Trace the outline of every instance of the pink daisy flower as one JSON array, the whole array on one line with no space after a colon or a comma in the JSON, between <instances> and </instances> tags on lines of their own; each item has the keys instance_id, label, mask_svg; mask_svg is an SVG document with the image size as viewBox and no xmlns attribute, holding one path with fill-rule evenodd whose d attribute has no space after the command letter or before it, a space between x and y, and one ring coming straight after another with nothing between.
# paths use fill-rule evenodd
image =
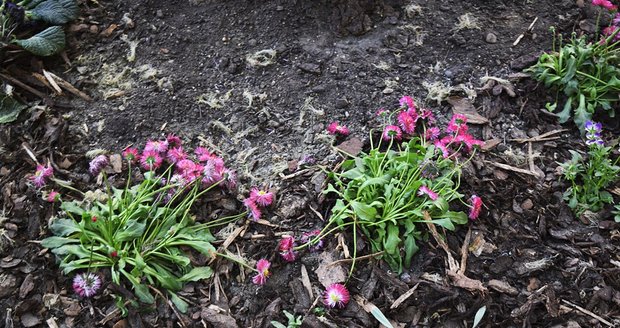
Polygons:
<instances>
[{"instance_id":1,"label":"pink daisy flower","mask_svg":"<svg viewBox=\"0 0 620 328\"><path fill-rule=\"evenodd\" d=\"M34 185L35 187L40 188L46 185L47 181L48 178L53 175L53 169L51 166L38 164L36 168L35 174L29 178Z\"/></svg>"},{"instance_id":2,"label":"pink daisy flower","mask_svg":"<svg viewBox=\"0 0 620 328\"><path fill-rule=\"evenodd\" d=\"M160 167L162 163L162 158L159 154L159 152L152 150L149 151L145 150L140 158L140 161L143 168L147 170L154 170Z\"/></svg>"},{"instance_id":3,"label":"pink daisy flower","mask_svg":"<svg viewBox=\"0 0 620 328\"><path fill-rule=\"evenodd\" d=\"M450 156L450 152L445 142L445 138L444 138L440 140L436 140L434 143L434 146L442 151L442 154L443 158L447 158Z\"/></svg>"},{"instance_id":4,"label":"pink daisy flower","mask_svg":"<svg viewBox=\"0 0 620 328\"><path fill-rule=\"evenodd\" d=\"M222 177L224 180L224 186L229 190L233 190L236 188L237 184L237 176L235 172L235 171L225 168L222 172Z\"/></svg>"},{"instance_id":5,"label":"pink daisy flower","mask_svg":"<svg viewBox=\"0 0 620 328\"><path fill-rule=\"evenodd\" d=\"M393 139L400 140L402 139L402 132L400 128L398 126L394 125L389 125L384 128L384 130L382 136L383 140L388 141Z\"/></svg>"},{"instance_id":6,"label":"pink daisy flower","mask_svg":"<svg viewBox=\"0 0 620 328\"><path fill-rule=\"evenodd\" d=\"M207 185L211 185L221 180L222 180L222 176L221 171L216 168L217 163L212 159L206 161L205 165L203 167L203 177L202 182Z\"/></svg>"},{"instance_id":7,"label":"pink daisy flower","mask_svg":"<svg viewBox=\"0 0 620 328\"><path fill-rule=\"evenodd\" d=\"M608 0L592 0L592 4L598 6L600 6L610 11L614 11L618 9L618 7Z\"/></svg>"},{"instance_id":8,"label":"pink daisy flower","mask_svg":"<svg viewBox=\"0 0 620 328\"><path fill-rule=\"evenodd\" d=\"M427 195L430 199L434 201L437 200L438 196L438 194L430 189L426 186L421 186L418 191L418 195L422 196L423 195Z\"/></svg>"},{"instance_id":9,"label":"pink daisy flower","mask_svg":"<svg viewBox=\"0 0 620 328\"><path fill-rule=\"evenodd\" d=\"M349 135L350 131L349 130L346 126L342 125L340 125L337 121L333 121L335 122L330 123L327 129L328 132L333 135L340 135L345 136Z\"/></svg>"},{"instance_id":10,"label":"pink daisy flower","mask_svg":"<svg viewBox=\"0 0 620 328\"><path fill-rule=\"evenodd\" d=\"M98 276L93 273L80 273L74 277L72 286L75 292L81 297L90 297L96 294L101 286L101 280Z\"/></svg>"},{"instance_id":11,"label":"pink daisy flower","mask_svg":"<svg viewBox=\"0 0 620 328\"><path fill-rule=\"evenodd\" d=\"M459 133L467 132L468 126L467 128L466 122L467 124L467 118L465 115L461 114L454 114L451 119L448 125L447 130L448 133L461 134Z\"/></svg>"},{"instance_id":12,"label":"pink daisy flower","mask_svg":"<svg viewBox=\"0 0 620 328\"><path fill-rule=\"evenodd\" d=\"M202 147L197 147L194 151L198 159L198 161L203 162L208 161L206 160L212 159L218 157L213 153L209 152L206 148Z\"/></svg>"},{"instance_id":13,"label":"pink daisy flower","mask_svg":"<svg viewBox=\"0 0 620 328\"><path fill-rule=\"evenodd\" d=\"M261 259L257 262L256 267L257 272L258 270L258 274L252 278L254 284L261 285L265 284L267 279L270 275L269 269L270 267L270 262L265 259Z\"/></svg>"},{"instance_id":14,"label":"pink daisy flower","mask_svg":"<svg viewBox=\"0 0 620 328\"><path fill-rule=\"evenodd\" d=\"M471 205L469 214L469 218L472 220L476 220L480 214L483 203L481 198L477 195L473 195L470 200L471 201Z\"/></svg>"},{"instance_id":15,"label":"pink daisy flower","mask_svg":"<svg viewBox=\"0 0 620 328\"><path fill-rule=\"evenodd\" d=\"M410 110L415 111L416 109L414 102L414 100L409 96L403 96L399 101L399 103L401 107L405 107L405 106Z\"/></svg>"},{"instance_id":16,"label":"pink daisy flower","mask_svg":"<svg viewBox=\"0 0 620 328\"><path fill-rule=\"evenodd\" d=\"M285 236L280 240L279 245L279 251L282 258L287 262L291 262L295 261L296 255L296 251L295 253L294 248L295 242L294 237L290 236Z\"/></svg>"},{"instance_id":17,"label":"pink daisy flower","mask_svg":"<svg viewBox=\"0 0 620 328\"><path fill-rule=\"evenodd\" d=\"M416 124L416 120L410 113L406 111L403 111L398 114L397 119L398 122L403 131L407 134L412 135L415 131Z\"/></svg>"},{"instance_id":18,"label":"pink daisy flower","mask_svg":"<svg viewBox=\"0 0 620 328\"><path fill-rule=\"evenodd\" d=\"M432 128L428 128L425 133L425 139L428 141L434 141L438 139L440 134L440 129L437 127L430 127Z\"/></svg>"},{"instance_id":19,"label":"pink daisy flower","mask_svg":"<svg viewBox=\"0 0 620 328\"><path fill-rule=\"evenodd\" d=\"M167 144L168 142L169 147L174 148L181 147L182 143L182 141L179 137L174 134L170 133L166 138Z\"/></svg>"},{"instance_id":20,"label":"pink daisy flower","mask_svg":"<svg viewBox=\"0 0 620 328\"><path fill-rule=\"evenodd\" d=\"M186 154L181 146L169 149L166 156L169 163L175 164L187 158L187 154Z\"/></svg>"},{"instance_id":21,"label":"pink daisy flower","mask_svg":"<svg viewBox=\"0 0 620 328\"><path fill-rule=\"evenodd\" d=\"M138 151L136 148L130 147L121 152L124 159L131 163L135 163L138 159L139 155L138 156Z\"/></svg>"},{"instance_id":22,"label":"pink daisy flower","mask_svg":"<svg viewBox=\"0 0 620 328\"><path fill-rule=\"evenodd\" d=\"M109 162L107 156L103 155L97 155L89 164L89 171L93 176L97 176L105 166L107 166Z\"/></svg>"},{"instance_id":23,"label":"pink daisy flower","mask_svg":"<svg viewBox=\"0 0 620 328\"><path fill-rule=\"evenodd\" d=\"M326 290L324 294L324 304L331 308L344 308L350 299L350 295L348 291L344 285L335 283L329 286Z\"/></svg>"},{"instance_id":24,"label":"pink daisy flower","mask_svg":"<svg viewBox=\"0 0 620 328\"><path fill-rule=\"evenodd\" d=\"M428 122L433 123L435 122L435 118L434 115L430 109L422 109L420 114L420 118L424 119Z\"/></svg>"},{"instance_id":25,"label":"pink daisy flower","mask_svg":"<svg viewBox=\"0 0 620 328\"><path fill-rule=\"evenodd\" d=\"M150 152L165 153L168 149L169 145L167 141L165 140L156 140L158 141L148 140L146 144L144 150L144 152Z\"/></svg>"},{"instance_id":26,"label":"pink daisy flower","mask_svg":"<svg viewBox=\"0 0 620 328\"><path fill-rule=\"evenodd\" d=\"M272 204L273 200L273 193L262 190L260 190L257 188L252 188L250 192L250 199L252 199L259 205L263 207L266 207Z\"/></svg>"},{"instance_id":27,"label":"pink daisy flower","mask_svg":"<svg viewBox=\"0 0 620 328\"><path fill-rule=\"evenodd\" d=\"M60 200L60 194L56 191L53 190L48 193L46 198L47 202L53 203L59 200Z\"/></svg>"},{"instance_id":28,"label":"pink daisy flower","mask_svg":"<svg viewBox=\"0 0 620 328\"><path fill-rule=\"evenodd\" d=\"M383 108L380 108L380 109L376 111L376 116L380 116L381 117L386 116L390 113L388 111Z\"/></svg>"},{"instance_id":29,"label":"pink daisy flower","mask_svg":"<svg viewBox=\"0 0 620 328\"><path fill-rule=\"evenodd\" d=\"M480 140L474 139L470 134L463 132L462 132L454 138L454 142L461 142L465 144L469 152L470 151L472 150L474 146L480 146L484 145L484 142Z\"/></svg>"},{"instance_id":30,"label":"pink daisy flower","mask_svg":"<svg viewBox=\"0 0 620 328\"><path fill-rule=\"evenodd\" d=\"M250 198L246 198L243 202L248 212L250 217L255 221L261 220L260 219L262 214L260 210L254 200Z\"/></svg>"}]
</instances>

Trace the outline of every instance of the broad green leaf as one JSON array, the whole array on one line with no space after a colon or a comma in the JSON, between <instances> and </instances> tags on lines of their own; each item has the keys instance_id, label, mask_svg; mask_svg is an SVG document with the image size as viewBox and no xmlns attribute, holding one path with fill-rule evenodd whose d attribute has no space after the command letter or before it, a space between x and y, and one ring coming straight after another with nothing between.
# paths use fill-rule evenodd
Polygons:
<instances>
[{"instance_id":1,"label":"broad green leaf","mask_svg":"<svg viewBox=\"0 0 620 328\"><path fill-rule=\"evenodd\" d=\"M183 242L174 242L170 244L173 245L182 245L191 247L205 255L210 256L214 256L214 254L216 250L214 246L210 243L209 242L197 241L185 241Z\"/></svg>"},{"instance_id":2,"label":"broad green leaf","mask_svg":"<svg viewBox=\"0 0 620 328\"><path fill-rule=\"evenodd\" d=\"M438 197L433 203L441 212L445 212L449 210L449 205L447 201L442 197Z\"/></svg>"},{"instance_id":3,"label":"broad green leaf","mask_svg":"<svg viewBox=\"0 0 620 328\"><path fill-rule=\"evenodd\" d=\"M66 236L72 233L76 232L81 231L80 226L72 219L58 219L53 222L51 226L49 227L53 234L59 236Z\"/></svg>"},{"instance_id":4,"label":"broad green leaf","mask_svg":"<svg viewBox=\"0 0 620 328\"><path fill-rule=\"evenodd\" d=\"M377 214L377 210L371 206L357 201L352 201L351 205L355 214L361 219L367 221L374 221Z\"/></svg>"},{"instance_id":5,"label":"broad green leaf","mask_svg":"<svg viewBox=\"0 0 620 328\"><path fill-rule=\"evenodd\" d=\"M77 18L79 13L79 9L75 0L45 0L31 10L35 20L41 20L53 25L63 25Z\"/></svg>"},{"instance_id":6,"label":"broad green leaf","mask_svg":"<svg viewBox=\"0 0 620 328\"><path fill-rule=\"evenodd\" d=\"M62 256L71 254L74 255L78 256L80 258L88 258L90 254L90 252L80 245L68 244L66 244L59 247L52 249L52 252L57 255Z\"/></svg>"},{"instance_id":7,"label":"broad green leaf","mask_svg":"<svg viewBox=\"0 0 620 328\"><path fill-rule=\"evenodd\" d=\"M460 225L465 224L467 223L469 219L468 220L467 214L461 211L456 212L454 211L449 211L441 215L441 217L449 219L451 222L444 225L438 222L433 222L436 224L443 226L448 229L450 230L454 230L454 227L452 223L455 223ZM448 228L451 227L452 229Z\"/></svg>"},{"instance_id":8,"label":"broad green leaf","mask_svg":"<svg viewBox=\"0 0 620 328\"><path fill-rule=\"evenodd\" d=\"M68 201L70 202L62 202L60 208L66 212L75 214L79 216L82 216L85 211L85 210L80 207L77 202L73 201Z\"/></svg>"},{"instance_id":9,"label":"broad green leaf","mask_svg":"<svg viewBox=\"0 0 620 328\"><path fill-rule=\"evenodd\" d=\"M566 123L571 116L572 104L573 99L569 97L566 102L563 109L560 113L557 114L559 123Z\"/></svg>"},{"instance_id":10,"label":"broad green leaf","mask_svg":"<svg viewBox=\"0 0 620 328\"><path fill-rule=\"evenodd\" d=\"M136 221L138 220L127 220L125 227L119 230L115 234L114 239L119 242L131 240L136 238L141 237L145 230L147 224Z\"/></svg>"},{"instance_id":11,"label":"broad green leaf","mask_svg":"<svg viewBox=\"0 0 620 328\"><path fill-rule=\"evenodd\" d=\"M64 49L65 45L65 35L61 26L52 26L27 39L15 40L13 42L32 53L39 56L50 56L58 53Z\"/></svg>"},{"instance_id":12,"label":"broad green leaf","mask_svg":"<svg viewBox=\"0 0 620 328\"><path fill-rule=\"evenodd\" d=\"M180 281L185 282L192 281L196 281L210 278L213 274L213 270L209 267L194 267L191 271L179 278Z\"/></svg>"},{"instance_id":13,"label":"broad green leaf","mask_svg":"<svg viewBox=\"0 0 620 328\"><path fill-rule=\"evenodd\" d=\"M161 286L168 290L180 290L183 286L182 282L174 275L168 270L162 266L158 265L154 263L149 264L156 270L154 271L148 267L145 268L145 272L155 277Z\"/></svg>"},{"instance_id":14,"label":"broad green leaf","mask_svg":"<svg viewBox=\"0 0 620 328\"><path fill-rule=\"evenodd\" d=\"M592 113L587 110L586 105L585 99L585 95L581 94L580 95L579 101L579 105L577 108L576 107L574 120L576 124L583 133L584 129L586 120L587 121L591 119L592 117Z\"/></svg>"},{"instance_id":15,"label":"broad green leaf","mask_svg":"<svg viewBox=\"0 0 620 328\"><path fill-rule=\"evenodd\" d=\"M351 169L346 171L341 174L341 176L348 179L353 180L357 178L362 177L363 175L362 171L360 171L360 169L356 167L356 168Z\"/></svg>"},{"instance_id":16,"label":"broad green leaf","mask_svg":"<svg viewBox=\"0 0 620 328\"><path fill-rule=\"evenodd\" d=\"M62 237L53 236L43 239L41 242L41 246L45 248L57 248L66 244L72 243L76 243L79 241L78 240L70 238L66 238Z\"/></svg>"},{"instance_id":17,"label":"broad green leaf","mask_svg":"<svg viewBox=\"0 0 620 328\"><path fill-rule=\"evenodd\" d=\"M5 123L9 123L15 121L19 115L24 109L28 107L27 105L21 103L12 97L0 92L0 124Z\"/></svg>"},{"instance_id":18,"label":"broad green leaf","mask_svg":"<svg viewBox=\"0 0 620 328\"><path fill-rule=\"evenodd\" d=\"M374 185L383 185L387 183L388 183L391 178L392 177L388 174L385 175L380 177L371 178L363 182L361 186L358 188L361 190L369 186Z\"/></svg>"},{"instance_id":19,"label":"broad green leaf","mask_svg":"<svg viewBox=\"0 0 620 328\"><path fill-rule=\"evenodd\" d=\"M485 314L486 310L486 306L482 306L476 313L474 319L473 325L472 328L476 328L481 321Z\"/></svg>"},{"instance_id":20,"label":"broad green leaf","mask_svg":"<svg viewBox=\"0 0 620 328\"><path fill-rule=\"evenodd\" d=\"M187 303L176 295L175 293L171 292L169 292L170 298L171 300L177 308L181 313L187 313L188 307L188 303Z\"/></svg>"},{"instance_id":21,"label":"broad green leaf","mask_svg":"<svg viewBox=\"0 0 620 328\"><path fill-rule=\"evenodd\" d=\"M395 255L399 253L399 245L401 241L399 234L399 226L389 223L387 227L387 237L384 241L383 245L386 252L389 254Z\"/></svg>"},{"instance_id":22,"label":"broad green leaf","mask_svg":"<svg viewBox=\"0 0 620 328\"><path fill-rule=\"evenodd\" d=\"M371 313L381 324L387 328L394 328L392 324L390 322L381 311L380 309L375 306L372 307Z\"/></svg>"},{"instance_id":23,"label":"broad green leaf","mask_svg":"<svg viewBox=\"0 0 620 328\"><path fill-rule=\"evenodd\" d=\"M132 281L132 282L135 292L136 295L141 302L149 304L153 304L155 301L154 297L152 295L149 291L148 287L146 285L137 283L137 282Z\"/></svg>"},{"instance_id":24,"label":"broad green leaf","mask_svg":"<svg viewBox=\"0 0 620 328\"><path fill-rule=\"evenodd\" d=\"M404 242L404 249L405 253L404 264L407 268L411 266L411 261L413 256L419 249L419 248L416 243L415 238L413 235L407 235Z\"/></svg>"}]
</instances>

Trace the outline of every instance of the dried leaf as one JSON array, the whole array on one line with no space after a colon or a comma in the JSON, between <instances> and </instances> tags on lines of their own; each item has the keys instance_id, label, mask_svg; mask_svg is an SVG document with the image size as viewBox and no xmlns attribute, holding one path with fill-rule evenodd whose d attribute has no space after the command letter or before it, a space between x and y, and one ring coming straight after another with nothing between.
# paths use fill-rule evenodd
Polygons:
<instances>
[{"instance_id":1,"label":"dried leaf","mask_svg":"<svg viewBox=\"0 0 620 328\"><path fill-rule=\"evenodd\" d=\"M455 96L449 97L447 101L453 106L453 110L454 114L462 114L466 116L468 120L468 123L475 124L485 124L489 122L487 118L480 115L469 99Z\"/></svg>"},{"instance_id":2,"label":"dried leaf","mask_svg":"<svg viewBox=\"0 0 620 328\"><path fill-rule=\"evenodd\" d=\"M326 288L330 285L334 283L340 283L346 281L347 277L347 274L344 268L340 264L332 265L332 262L336 261L336 256L331 252L322 252L319 258L320 263L315 272L320 283Z\"/></svg>"}]
</instances>

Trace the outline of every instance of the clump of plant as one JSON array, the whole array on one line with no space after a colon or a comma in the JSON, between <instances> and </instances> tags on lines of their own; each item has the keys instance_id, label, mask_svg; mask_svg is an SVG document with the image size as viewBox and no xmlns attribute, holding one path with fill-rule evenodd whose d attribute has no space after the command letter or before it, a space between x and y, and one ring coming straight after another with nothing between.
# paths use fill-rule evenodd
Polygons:
<instances>
[{"instance_id":1,"label":"clump of plant","mask_svg":"<svg viewBox=\"0 0 620 328\"><path fill-rule=\"evenodd\" d=\"M401 272L404 267L409 267L413 256L418 249L417 241L423 237L424 211L429 213L433 223L453 231L456 225L468 223L468 215L456 209L458 203L471 207L469 219L478 218L482 203L478 196L472 196L469 206L464 200L464 195L459 192L462 166L476 154L476 147L484 144L468 134L467 117L456 113L444 131L435 126L435 118L429 109L418 110L411 98L406 96L401 99L401 105L396 114L398 125L389 124L392 115L383 109L379 114L387 119L380 142L374 142L371 135L371 150L345 161L338 172L329 172L332 182L328 186L324 193L333 193L337 196L328 224L319 237L336 229L347 228L353 230L354 245L357 245L357 233L362 233L371 246L373 252L380 253L393 270ZM354 259L358 247L353 247Z\"/></svg>"},{"instance_id":2,"label":"clump of plant","mask_svg":"<svg viewBox=\"0 0 620 328\"><path fill-rule=\"evenodd\" d=\"M302 326L303 318L303 316L299 316L295 317L295 315L285 310L283 310L284 315L287 317L288 321L286 325L283 324L277 321L271 321L271 325L276 328L298 328Z\"/></svg>"},{"instance_id":3,"label":"clump of plant","mask_svg":"<svg viewBox=\"0 0 620 328\"><path fill-rule=\"evenodd\" d=\"M586 144L588 148L587 156L585 157L573 150L569 150L572 156L572 159L562 164L563 174L563 179L570 182L571 186L564 192L563 197L576 216L580 216L587 210L594 212L600 211L604 205L613 203L613 196L605 189L618 180L618 175L620 172L620 167L617 165L619 157L612 161L610 157L612 151L611 147L606 146L601 137L602 128L602 124L590 121L585 122L586 140Z\"/></svg>"},{"instance_id":4,"label":"clump of plant","mask_svg":"<svg viewBox=\"0 0 620 328\"><path fill-rule=\"evenodd\" d=\"M178 137L170 136L165 140L149 141L140 155L135 148L129 148L122 152L129 170L127 181L123 188L115 188L108 181L106 171L110 161L106 155L98 155L90 163L89 169L92 174L103 179L106 192L94 197L72 200L60 200L60 195L54 191L47 194L48 202L60 201L61 217L53 220L49 227L53 235L42 240L42 246L50 249L56 255L65 274L79 272L74 280L74 290L82 297L92 296L101 284L101 277L94 272L104 269L109 270L112 283L133 290L140 301L152 304L155 300L151 288L160 286L167 292L172 302L184 313L188 304L175 293L187 282L209 278L213 274L209 266L194 266L187 252L197 251L210 258L220 256L235 260L225 254L218 254L212 244L214 238L210 231L214 227L229 224L248 214L248 212L199 222L192 212L192 207L201 196L217 188L232 189L236 187L235 173L224 166L224 160L202 147L195 148L194 155L185 152ZM35 186L40 188L50 179L54 179L52 168L40 164L35 174L30 179ZM137 162L142 168L143 180L135 184L132 179L138 173ZM124 299L117 295L117 305L124 310ZM54 180L79 194L83 194L59 180Z\"/></svg>"},{"instance_id":5,"label":"clump of plant","mask_svg":"<svg viewBox=\"0 0 620 328\"><path fill-rule=\"evenodd\" d=\"M592 41L586 35L578 37L574 32L567 43L563 43L563 39L561 33L556 41L555 29L551 28L554 35L552 51L541 55L536 64L526 70L535 79L544 83L545 87L556 90L556 101L552 104L547 104L547 109L554 112L560 103L564 101L558 116L561 123L567 122L572 117L577 126L583 131L585 122L592 119L593 114L600 109L605 110L610 117L615 117L615 106L620 100L620 48L617 47L619 39L620 14L616 13L617 7L608 1L592 0L593 5L600 6L599 16L604 13L612 15L611 25L603 29L600 39L596 36ZM598 29L599 18L597 19L597 33Z\"/></svg>"}]
</instances>

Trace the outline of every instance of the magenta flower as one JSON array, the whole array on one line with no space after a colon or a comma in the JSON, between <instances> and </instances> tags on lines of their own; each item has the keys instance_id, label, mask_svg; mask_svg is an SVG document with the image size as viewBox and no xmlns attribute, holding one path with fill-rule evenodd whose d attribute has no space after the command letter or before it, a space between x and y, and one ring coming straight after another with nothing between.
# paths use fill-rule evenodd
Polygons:
<instances>
[{"instance_id":1,"label":"magenta flower","mask_svg":"<svg viewBox=\"0 0 620 328\"><path fill-rule=\"evenodd\" d=\"M273 193L262 190L260 190L257 188L252 188L250 192L250 199L252 199L257 203L255 204L259 205L263 207L266 207L272 204L273 200Z\"/></svg>"},{"instance_id":2,"label":"magenta flower","mask_svg":"<svg viewBox=\"0 0 620 328\"><path fill-rule=\"evenodd\" d=\"M235 171L225 168L222 172L222 177L224 180L224 186L229 190L233 190L236 188L237 184L237 176L235 172Z\"/></svg>"},{"instance_id":3,"label":"magenta flower","mask_svg":"<svg viewBox=\"0 0 620 328\"><path fill-rule=\"evenodd\" d=\"M430 109L422 109L420 114L420 118L424 119L428 122L433 123L435 122L435 118L434 115Z\"/></svg>"},{"instance_id":4,"label":"magenta flower","mask_svg":"<svg viewBox=\"0 0 620 328\"><path fill-rule=\"evenodd\" d=\"M468 128L466 124L467 122L467 118L465 115L461 114L454 114L451 119L447 128L447 132L450 133L459 134L467 131Z\"/></svg>"},{"instance_id":5,"label":"magenta flower","mask_svg":"<svg viewBox=\"0 0 620 328\"><path fill-rule=\"evenodd\" d=\"M600 6L610 11L614 11L618 9L618 7L608 0L592 0L592 4L598 6Z\"/></svg>"},{"instance_id":6,"label":"magenta flower","mask_svg":"<svg viewBox=\"0 0 620 328\"><path fill-rule=\"evenodd\" d=\"M406 111L403 111L398 114L397 119L398 122L401 128L405 133L410 135L414 134L416 125L416 118L413 117L410 113Z\"/></svg>"},{"instance_id":7,"label":"magenta flower","mask_svg":"<svg viewBox=\"0 0 620 328\"><path fill-rule=\"evenodd\" d=\"M53 190L49 192L46 197L47 202L53 203L59 200L60 200L60 194L56 191Z\"/></svg>"},{"instance_id":8,"label":"magenta flower","mask_svg":"<svg viewBox=\"0 0 620 328\"><path fill-rule=\"evenodd\" d=\"M105 166L107 166L109 162L107 156L103 155L97 155L89 164L89 171L93 176L97 176Z\"/></svg>"},{"instance_id":9,"label":"magenta flower","mask_svg":"<svg viewBox=\"0 0 620 328\"><path fill-rule=\"evenodd\" d=\"M400 106L402 107L406 106L409 110L415 111L416 108L413 99L409 96L403 96L399 101Z\"/></svg>"},{"instance_id":10,"label":"magenta flower","mask_svg":"<svg viewBox=\"0 0 620 328\"><path fill-rule=\"evenodd\" d=\"M34 175L29 178L34 185L35 187L40 188L46 185L47 181L48 178L53 175L53 169L51 166L38 164L35 171Z\"/></svg>"},{"instance_id":11,"label":"magenta flower","mask_svg":"<svg viewBox=\"0 0 620 328\"><path fill-rule=\"evenodd\" d=\"M145 150L140 158L140 161L143 168L147 170L154 170L160 167L162 163L162 158L159 154L159 153L153 150L149 151Z\"/></svg>"},{"instance_id":12,"label":"magenta flower","mask_svg":"<svg viewBox=\"0 0 620 328\"><path fill-rule=\"evenodd\" d=\"M384 128L384 130L382 136L383 140L384 140L388 141L393 139L400 140L402 139L402 132L400 128L398 126L394 125L389 125Z\"/></svg>"},{"instance_id":13,"label":"magenta flower","mask_svg":"<svg viewBox=\"0 0 620 328\"><path fill-rule=\"evenodd\" d=\"M381 117L386 116L390 113L388 111L383 108L380 108L380 109L376 111L376 116L380 116Z\"/></svg>"},{"instance_id":14,"label":"magenta flower","mask_svg":"<svg viewBox=\"0 0 620 328\"><path fill-rule=\"evenodd\" d=\"M194 151L198 159L198 161L203 162L210 160L208 159L213 159L217 157L216 155L208 151L206 148L202 147L197 147Z\"/></svg>"},{"instance_id":15,"label":"magenta flower","mask_svg":"<svg viewBox=\"0 0 620 328\"><path fill-rule=\"evenodd\" d=\"M127 160L127 161L131 163L135 163L138 159L139 158L138 151L136 148L130 147L126 149L122 152L122 154L123 158Z\"/></svg>"},{"instance_id":16,"label":"magenta flower","mask_svg":"<svg viewBox=\"0 0 620 328\"><path fill-rule=\"evenodd\" d=\"M445 138L440 139L442 140L437 140L434 142L434 146L442 151L442 154L443 158L447 158L450 156L450 152L447 146Z\"/></svg>"},{"instance_id":17,"label":"magenta flower","mask_svg":"<svg viewBox=\"0 0 620 328\"><path fill-rule=\"evenodd\" d=\"M250 198L246 198L243 202L248 212L250 217L255 221L261 220L260 219L262 214L260 210L254 200Z\"/></svg>"},{"instance_id":18,"label":"magenta flower","mask_svg":"<svg viewBox=\"0 0 620 328\"><path fill-rule=\"evenodd\" d=\"M474 146L480 146L484 145L484 142L480 140L474 139L474 137L469 134L465 132L463 132L458 135L454 137L453 141L456 142L461 142L465 144L469 152L470 151L472 150Z\"/></svg>"},{"instance_id":19,"label":"magenta flower","mask_svg":"<svg viewBox=\"0 0 620 328\"><path fill-rule=\"evenodd\" d=\"M440 129L437 127L432 127L427 129L425 135L425 139L428 141L434 141L438 139L440 134Z\"/></svg>"},{"instance_id":20,"label":"magenta flower","mask_svg":"<svg viewBox=\"0 0 620 328\"><path fill-rule=\"evenodd\" d=\"M192 175L197 168L196 165L193 161L188 159L184 159L176 163L176 169L177 173L182 175L185 176Z\"/></svg>"},{"instance_id":21,"label":"magenta flower","mask_svg":"<svg viewBox=\"0 0 620 328\"><path fill-rule=\"evenodd\" d=\"M167 143L170 148L174 148L181 147L182 143L181 139L177 136L176 135L171 133L166 138Z\"/></svg>"},{"instance_id":22,"label":"magenta flower","mask_svg":"<svg viewBox=\"0 0 620 328\"><path fill-rule=\"evenodd\" d=\"M348 291L345 286L341 284L336 283L329 286L326 290L324 294L324 304L331 308L339 307L337 308L344 308L350 299L350 295Z\"/></svg>"},{"instance_id":23,"label":"magenta flower","mask_svg":"<svg viewBox=\"0 0 620 328\"><path fill-rule=\"evenodd\" d=\"M280 240L279 245L279 251L282 258L287 262L291 262L295 261L296 256L296 252L294 250L295 241L294 237L290 236L285 236Z\"/></svg>"},{"instance_id":24,"label":"magenta flower","mask_svg":"<svg viewBox=\"0 0 620 328\"><path fill-rule=\"evenodd\" d=\"M473 195L470 200L471 201L471 205L469 214L469 218L472 220L476 220L478 217L480 213L483 204L482 200L479 196L475 195Z\"/></svg>"},{"instance_id":25,"label":"magenta flower","mask_svg":"<svg viewBox=\"0 0 620 328\"><path fill-rule=\"evenodd\" d=\"M158 141L149 140L146 144L144 150L144 152L156 152L160 154L165 153L168 149L169 145L167 141L165 140L156 140Z\"/></svg>"},{"instance_id":26,"label":"magenta flower","mask_svg":"<svg viewBox=\"0 0 620 328\"><path fill-rule=\"evenodd\" d=\"M203 167L203 177L202 182L208 186L213 184L222 180L222 170L217 169L217 164L215 160L216 159L208 159Z\"/></svg>"},{"instance_id":27,"label":"magenta flower","mask_svg":"<svg viewBox=\"0 0 620 328\"><path fill-rule=\"evenodd\" d=\"M261 285L265 284L267 279L270 275L269 269L271 264L268 260L264 259L260 259L257 263L256 265L256 269L258 272L258 274L252 278L254 284Z\"/></svg>"},{"instance_id":28,"label":"magenta flower","mask_svg":"<svg viewBox=\"0 0 620 328\"><path fill-rule=\"evenodd\" d=\"M317 229L312 231L303 233L300 239L300 241L304 244L306 244L311 243L308 245L308 249L312 252L320 250L323 246L323 241L324 240L320 239L315 242L312 242L316 237L320 235L321 231Z\"/></svg>"},{"instance_id":29,"label":"magenta flower","mask_svg":"<svg viewBox=\"0 0 620 328\"><path fill-rule=\"evenodd\" d=\"M176 164L181 161L186 159L187 158L187 154L186 154L181 146L169 149L166 155L167 159L169 163Z\"/></svg>"},{"instance_id":30,"label":"magenta flower","mask_svg":"<svg viewBox=\"0 0 620 328\"><path fill-rule=\"evenodd\" d=\"M345 136L349 135L350 131L349 130L346 126L342 125L340 125L337 121L333 121L335 122L330 123L327 129L328 132L333 135L340 135Z\"/></svg>"},{"instance_id":31,"label":"magenta flower","mask_svg":"<svg viewBox=\"0 0 620 328\"><path fill-rule=\"evenodd\" d=\"M93 273L82 273L78 274L74 277L72 286L75 292L81 297L90 297L96 294L101 286L101 278Z\"/></svg>"},{"instance_id":32,"label":"magenta flower","mask_svg":"<svg viewBox=\"0 0 620 328\"><path fill-rule=\"evenodd\" d=\"M434 201L437 200L438 196L438 194L430 189L426 186L421 186L418 191L418 195L422 196L423 195L427 195L430 199Z\"/></svg>"}]
</instances>

